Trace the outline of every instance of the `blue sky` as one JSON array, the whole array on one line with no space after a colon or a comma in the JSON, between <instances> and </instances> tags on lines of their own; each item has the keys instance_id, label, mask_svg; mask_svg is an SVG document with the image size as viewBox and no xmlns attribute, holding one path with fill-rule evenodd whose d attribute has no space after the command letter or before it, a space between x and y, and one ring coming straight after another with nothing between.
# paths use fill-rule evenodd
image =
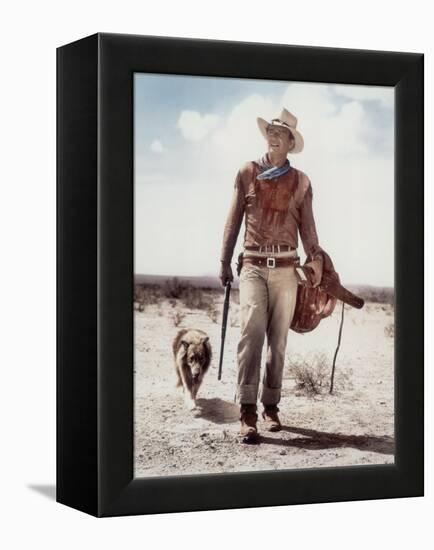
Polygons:
<instances>
[{"instance_id":1,"label":"blue sky","mask_svg":"<svg viewBox=\"0 0 434 550\"><path fill-rule=\"evenodd\" d=\"M195 153L190 142L185 140L177 124L180 114L184 111L192 111L202 113L210 112L224 118L230 111L231 107L248 95L258 93L270 96L277 96L285 90L287 84L280 82L204 77L194 77L178 75L149 75L140 73L135 75L134 97L135 101L135 137L137 173L142 174L157 171L160 166L161 157L152 153L150 146L156 140L161 142L166 151L182 153L188 156ZM167 161L171 154L165 156Z\"/></svg>"},{"instance_id":2,"label":"blue sky","mask_svg":"<svg viewBox=\"0 0 434 550\"><path fill-rule=\"evenodd\" d=\"M184 110L193 110L201 112L213 112L217 114L224 115L230 111L232 105L241 100L247 94L259 93L276 96L284 91L288 83L243 79L181 76L183 75L157 75L136 73L134 93L136 110L136 117L138 145L142 145L154 138L156 131L160 130L163 136L174 143L181 138L181 134L175 131L171 134L170 129L175 130L179 114Z\"/></svg>"},{"instance_id":3,"label":"blue sky","mask_svg":"<svg viewBox=\"0 0 434 550\"><path fill-rule=\"evenodd\" d=\"M289 156L291 162L310 176L314 193L314 209L321 245L331 254L345 282L393 286L393 204L394 198L393 175L394 94L391 88L183 76L136 74L134 90L135 108L135 272L174 275L217 274L223 227L237 169L247 161L255 159L265 152L265 143L257 127L256 117L273 118L285 107L299 118L298 127L305 139L305 149L301 154ZM237 250L242 246L242 231Z\"/></svg>"}]
</instances>

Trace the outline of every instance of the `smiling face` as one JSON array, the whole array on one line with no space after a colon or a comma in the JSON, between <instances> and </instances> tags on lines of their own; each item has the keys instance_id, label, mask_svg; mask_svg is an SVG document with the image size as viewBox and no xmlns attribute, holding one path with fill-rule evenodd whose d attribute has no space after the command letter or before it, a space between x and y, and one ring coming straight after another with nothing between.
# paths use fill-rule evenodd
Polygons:
<instances>
[{"instance_id":1,"label":"smiling face","mask_svg":"<svg viewBox=\"0 0 434 550\"><path fill-rule=\"evenodd\" d=\"M292 135L288 129L271 125L269 125L267 129L267 136L268 150L269 154L273 157L286 157L289 152L290 152L294 145L294 139Z\"/></svg>"}]
</instances>

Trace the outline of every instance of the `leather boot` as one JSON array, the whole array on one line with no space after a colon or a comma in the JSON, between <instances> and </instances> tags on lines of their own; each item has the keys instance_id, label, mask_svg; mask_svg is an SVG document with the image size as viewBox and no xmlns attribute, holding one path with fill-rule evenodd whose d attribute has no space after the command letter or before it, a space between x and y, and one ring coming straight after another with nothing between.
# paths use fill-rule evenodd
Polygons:
<instances>
[{"instance_id":1,"label":"leather boot","mask_svg":"<svg viewBox=\"0 0 434 550\"><path fill-rule=\"evenodd\" d=\"M242 438L242 443L259 443L259 437L257 429L257 420L258 418L256 405L252 404L242 404L240 408L240 419L241 423L240 434Z\"/></svg>"},{"instance_id":2,"label":"leather boot","mask_svg":"<svg viewBox=\"0 0 434 550\"><path fill-rule=\"evenodd\" d=\"M278 416L279 408L275 405L264 405L264 411L262 412L262 416L265 422L265 426L268 431L275 432L280 431L282 427L280 420Z\"/></svg>"}]
</instances>

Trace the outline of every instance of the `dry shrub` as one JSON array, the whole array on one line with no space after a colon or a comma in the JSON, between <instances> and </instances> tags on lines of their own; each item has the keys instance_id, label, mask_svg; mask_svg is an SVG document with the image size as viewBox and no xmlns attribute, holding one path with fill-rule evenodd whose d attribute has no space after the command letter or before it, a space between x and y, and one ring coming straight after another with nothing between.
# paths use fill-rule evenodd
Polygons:
<instances>
[{"instance_id":1,"label":"dry shrub","mask_svg":"<svg viewBox=\"0 0 434 550\"><path fill-rule=\"evenodd\" d=\"M191 286L188 286L185 291L181 299L183 303L187 308L192 309L207 310L212 307L214 307L213 301L211 297L207 296L203 289Z\"/></svg>"},{"instance_id":2,"label":"dry shrub","mask_svg":"<svg viewBox=\"0 0 434 550\"><path fill-rule=\"evenodd\" d=\"M201 310L208 311L209 315L213 322L217 322L217 312L215 312L214 293L213 289L206 289L194 286L188 282L183 282L177 276L166 280L162 286L154 284L137 284L134 288L134 308L140 311L144 311L145 306L152 304L159 304L167 300L170 306L175 309L180 302L187 308L193 310Z\"/></svg>"},{"instance_id":3,"label":"dry shrub","mask_svg":"<svg viewBox=\"0 0 434 550\"><path fill-rule=\"evenodd\" d=\"M161 289L156 285L135 285L134 290L134 308L141 312L144 311L145 307L148 305L160 303L162 296Z\"/></svg>"},{"instance_id":4,"label":"dry shrub","mask_svg":"<svg viewBox=\"0 0 434 550\"><path fill-rule=\"evenodd\" d=\"M349 390L353 390L352 376L353 378L353 370L350 368L345 368L337 366L336 367L334 386L334 394L336 389L338 391Z\"/></svg>"},{"instance_id":5,"label":"dry shrub","mask_svg":"<svg viewBox=\"0 0 434 550\"><path fill-rule=\"evenodd\" d=\"M208 317L210 318L213 323L217 323L219 318L219 314L217 310L214 305L215 304L210 304L207 310Z\"/></svg>"},{"instance_id":6,"label":"dry shrub","mask_svg":"<svg viewBox=\"0 0 434 550\"><path fill-rule=\"evenodd\" d=\"M205 292L203 288L196 287L187 282L185 283L181 281L176 277L165 280L164 291L165 298L169 298L169 303L174 307L176 303L176 300L180 300L187 308L192 309L206 310L210 309L214 306L212 298Z\"/></svg>"},{"instance_id":7,"label":"dry shrub","mask_svg":"<svg viewBox=\"0 0 434 550\"><path fill-rule=\"evenodd\" d=\"M289 374L295 380L296 388L300 394L310 397L329 393L330 387L330 380L332 368L332 359L328 359L325 353L321 352L304 357L292 357L289 364ZM334 391L339 390L352 389L352 384L351 380L353 372L353 370L340 367L337 361L334 379Z\"/></svg>"},{"instance_id":8,"label":"dry shrub","mask_svg":"<svg viewBox=\"0 0 434 550\"><path fill-rule=\"evenodd\" d=\"M134 310L141 312L143 312L145 308L145 304L136 300L134 300Z\"/></svg>"},{"instance_id":9,"label":"dry shrub","mask_svg":"<svg viewBox=\"0 0 434 550\"><path fill-rule=\"evenodd\" d=\"M178 327L185 317L185 316L186 315L178 310L173 311L170 316L172 320L175 327Z\"/></svg>"},{"instance_id":10,"label":"dry shrub","mask_svg":"<svg viewBox=\"0 0 434 550\"><path fill-rule=\"evenodd\" d=\"M164 293L167 298L175 299L179 299L183 296L190 285L188 283L184 283L179 280L178 277L173 277L175 278L165 280Z\"/></svg>"},{"instance_id":11,"label":"dry shrub","mask_svg":"<svg viewBox=\"0 0 434 550\"><path fill-rule=\"evenodd\" d=\"M394 289L389 287L377 287L361 286L353 289L354 292L359 295L367 302L383 304L387 304L393 306L395 300L394 293Z\"/></svg>"},{"instance_id":12,"label":"dry shrub","mask_svg":"<svg viewBox=\"0 0 434 550\"><path fill-rule=\"evenodd\" d=\"M393 338L394 336L394 323L389 323L384 329L385 336L388 337Z\"/></svg>"},{"instance_id":13,"label":"dry shrub","mask_svg":"<svg viewBox=\"0 0 434 550\"><path fill-rule=\"evenodd\" d=\"M289 372L295 380L297 390L300 390L304 394L310 396L318 395L325 392L328 387L330 369L327 364L327 359L324 353L319 353L311 357L301 358L293 358L289 366Z\"/></svg>"},{"instance_id":14,"label":"dry shrub","mask_svg":"<svg viewBox=\"0 0 434 550\"><path fill-rule=\"evenodd\" d=\"M239 326L239 318L238 314L235 314L230 316L230 325L231 327L235 327Z\"/></svg>"},{"instance_id":15,"label":"dry shrub","mask_svg":"<svg viewBox=\"0 0 434 550\"><path fill-rule=\"evenodd\" d=\"M238 305L240 304L239 295L239 290L237 289L231 289L231 302Z\"/></svg>"},{"instance_id":16,"label":"dry shrub","mask_svg":"<svg viewBox=\"0 0 434 550\"><path fill-rule=\"evenodd\" d=\"M142 286L136 285L134 288L134 298L133 296L134 309L140 311L138 312L143 312L145 308L145 300L143 288Z\"/></svg>"}]
</instances>

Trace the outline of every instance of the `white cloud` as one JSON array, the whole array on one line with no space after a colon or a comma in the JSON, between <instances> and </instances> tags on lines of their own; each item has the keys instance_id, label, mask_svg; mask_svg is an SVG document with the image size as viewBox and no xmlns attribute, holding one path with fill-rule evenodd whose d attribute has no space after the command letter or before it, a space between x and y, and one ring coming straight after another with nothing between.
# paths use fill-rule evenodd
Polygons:
<instances>
[{"instance_id":1,"label":"white cloud","mask_svg":"<svg viewBox=\"0 0 434 550\"><path fill-rule=\"evenodd\" d=\"M366 138L370 128L363 105L358 101L353 101L343 104L338 111L329 84L289 84L282 96L278 99L258 94L250 95L234 106L218 127L212 134L210 142L211 146L206 152L202 151L204 177L210 158L215 159L212 175L208 171L207 182L212 177L217 184L233 181L237 169L248 160L254 160L266 152L266 143L258 128L256 118L260 117L269 120L279 115L284 106L298 118L298 128L304 138L305 148L302 153L290 157L290 161L310 174L313 166L322 166L322 173L326 174L325 166L333 166L338 157L341 161L344 156L361 158L369 154L369 144Z\"/></svg>"},{"instance_id":2,"label":"white cloud","mask_svg":"<svg viewBox=\"0 0 434 550\"><path fill-rule=\"evenodd\" d=\"M186 111L181 112L177 125L186 140L191 141L199 141L203 139L214 129L218 126L220 119L217 115L209 114L202 115L196 111Z\"/></svg>"},{"instance_id":3,"label":"white cloud","mask_svg":"<svg viewBox=\"0 0 434 550\"><path fill-rule=\"evenodd\" d=\"M160 140L156 139L152 142L152 143L150 147L152 152L157 153L163 153L165 150Z\"/></svg>"},{"instance_id":4,"label":"white cloud","mask_svg":"<svg viewBox=\"0 0 434 550\"><path fill-rule=\"evenodd\" d=\"M364 156L370 154L368 136L377 130L372 127L372 119L368 120L364 106L360 101L354 100L344 104L338 109L334 100L331 86L324 84L289 84L285 91L278 100L256 94L247 97L234 107L212 135L211 141L214 147L212 154L219 162L218 170L234 172L243 162L257 158L265 152L266 144L258 129L256 119L260 117L270 120L279 115L284 106L298 118L298 128L304 138L305 146L303 153L289 157L296 165L303 164L307 168L313 164L331 164L336 155L341 159L345 156ZM392 99L389 93L389 106Z\"/></svg>"},{"instance_id":5,"label":"white cloud","mask_svg":"<svg viewBox=\"0 0 434 550\"><path fill-rule=\"evenodd\" d=\"M333 92L340 96L353 100L362 101L370 101L374 100L379 101L386 107L393 108L394 87L388 87L364 86L356 85L336 85L332 87Z\"/></svg>"},{"instance_id":6,"label":"white cloud","mask_svg":"<svg viewBox=\"0 0 434 550\"><path fill-rule=\"evenodd\" d=\"M192 274L213 273L217 268L223 227L237 170L247 161L256 159L266 151L266 143L257 126L256 117L271 120L285 107L298 118L298 128L305 140L304 152L289 157L292 164L306 172L312 181L314 193L314 209L321 245L329 251L344 282L349 283L393 284L393 199L393 154L374 150L368 137L383 132L393 140L393 126L383 127L381 119L367 115L370 111L364 100L375 95L382 107L393 108L393 93L389 90L367 90L363 87L338 86L323 84L291 83L279 98L257 94L249 95L233 107L225 117L189 111L181 113L178 124L186 139L196 142L171 153L170 161L164 169L168 181L176 181L178 185L168 188L154 180L155 186L146 188L147 199L143 198L147 210L137 220L143 219L147 225L154 218L167 213L167 230L153 237L156 245L168 235L175 250L186 249L185 260L173 267L169 257L155 263L154 269ZM137 248L139 272L149 268L146 263L149 253L147 242ZM166 201L168 192L172 204L185 203L188 215L181 209L167 207ZM336 94L341 95L351 101L336 102ZM150 207L156 204L165 204L162 208ZM244 232L241 228L240 246Z\"/></svg>"},{"instance_id":7,"label":"white cloud","mask_svg":"<svg viewBox=\"0 0 434 550\"><path fill-rule=\"evenodd\" d=\"M232 109L224 122L220 127L213 135L213 141L216 147L227 154L231 152L239 158L243 156L247 159L251 156L252 150L262 149L265 142L259 131L256 121L257 117L269 114L272 110L273 106L273 102L269 99L257 94L254 94L246 98Z\"/></svg>"},{"instance_id":8,"label":"white cloud","mask_svg":"<svg viewBox=\"0 0 434 550\"><path fill-rule=\"evenodd\" d=\"M305 149L300 158L305 157L309 160L315 158L328 158L332 155L344 155L359 154L366 151L366 144L363 140L360 131L362 129L365 117L363 107L360 103L355 101L344 105L341 109L337 111L330 92L330 87L326 85L306 84L295 85L290 84L281 99L281 105L275 107L280 109L284 106L298 118L298 123L297 127L304 137Z\"/></svg>"}]
</instances>

